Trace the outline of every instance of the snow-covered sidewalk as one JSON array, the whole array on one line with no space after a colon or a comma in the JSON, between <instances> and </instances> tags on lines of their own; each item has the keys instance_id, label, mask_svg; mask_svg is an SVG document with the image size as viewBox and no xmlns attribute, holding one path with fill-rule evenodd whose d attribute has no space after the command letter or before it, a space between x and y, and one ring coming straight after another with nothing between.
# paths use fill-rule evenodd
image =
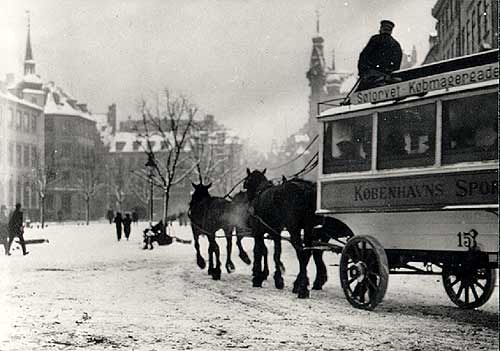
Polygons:
<instances>
[{"instance_id":1,"label":"snow-covered sidewalk","mask_svg":"<svg viewBox=\"0 0 500 351\"><path fill-rule=\"evenodd\" d=\"M291 248L285 244L283 258L286 268L284 291L276 290L270 278L261 289L251 288L251 268L239 260L237 249L233 246L233 260L238 270L230 275L223 271L222 281L214 281L196 266L193 246L177 243L152 250L142 250L142 231L146 223L134 227L130 241L116 242L113 225L98 223L89 225L50 225L45 229L28 229L25 238L47 238L49 243L28 246L30 254L24 257L16 250L11 257L0 256L0 350L72 350L82 348L93 350L119 349L130 350L223 350L230 349L269 350L498 350L498 293L481 309L474 311L460 311L448 299L438 276L391 276L385 301L373 312L356 310L347 303L338 281L338 256L325 252L330 279L321 292L313 291L309 300L299 300L291 292L291 286L298 268ZM174 226L174 235L191 240L191 228ZM243 239L247 252L251 255L253 244L251 239ZM225 258L225 240L219 240L223 263ZM202 238L202 252L206 252L206 240ZM314 279L314 269L311 263L310 278Z\"/></svg>"}]
</instances>

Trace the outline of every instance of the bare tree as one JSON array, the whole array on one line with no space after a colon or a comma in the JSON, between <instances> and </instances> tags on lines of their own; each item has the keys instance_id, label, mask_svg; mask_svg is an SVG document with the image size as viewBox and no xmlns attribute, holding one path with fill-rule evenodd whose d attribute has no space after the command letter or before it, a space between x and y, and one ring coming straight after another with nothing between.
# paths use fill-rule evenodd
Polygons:
<instances>
[{"instance_id":1,"label":"bare tree","mask_svg":"<svg viewBox=\"0 0 500 351\"><path fill-rule=\"evenodd\" d=\"M163 193L163 221L167 224L168 214L168 207L170 199L170 192L173 186L181 183L193 170L196 166L186 148L198 109L195 105L184 96L175 96L166 88L152 104L143 99L140 105L140 111L144 128L144 134L140 136L146 143L142 143L144 151L148 157L148 165L152 171L151 177L144 170L135 173L145 179L150 179L156 187L161 189ZM162 141L159 146L154 140L154 138L158 138Z\"/></svg>"},{"instance_id":2,"label":"bare tree","mask_svg":"<svg viewBox=\"0 0 500 351\"><path fill-rule=\"evenodd\" d=\"M107 188L112 192L112 195L115 199L117 206L117 211L122 211L123 207L122 205L127 195L128 195L131 181L131 178L128 173L125 169L122 159L116 158L113 162L109 162L109 163L105 165L106 183Z\"/></svg>"},{"instance_id":3,"label":"bare tree","mask_svg":"<svg viewBox=\"0 0 500 351\"><path fill-rule=\"evenodd\" d=\"M86 224L89 225L90 215L90 202L91 200L99 189L105 185L100 181L100 178L94 168L90 168L92 169L83 171L81 175L77 179L77 186L79 191L82 195L84 199L86 207L85 208L85 214Z\"/></svg>"},{"instance_id":4,"label":"bare tree","mask_svg":"<svg viewBox=\"0 0 500 351\"><path fill-rule=\"evenodd\" d=\"M32 170L32 179L35 186L39 199L41 229L45 227L45 203L47 192L51 186L59 180L55 171L51 168L39 164L34 168Z\"/></svg>"}]
</instances>

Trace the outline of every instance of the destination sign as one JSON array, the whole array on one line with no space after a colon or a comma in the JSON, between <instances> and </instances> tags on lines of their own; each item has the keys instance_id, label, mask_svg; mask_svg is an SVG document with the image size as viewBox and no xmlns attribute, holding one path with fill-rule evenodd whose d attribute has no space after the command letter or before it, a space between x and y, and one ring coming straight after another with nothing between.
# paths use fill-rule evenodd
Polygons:
<instances>
[{"instance_id":1,"label":"destination sign","mask_svg":"<svg viewBox=\"0 0 500 351\"><path fill-rule=\"evenodd\" d=\"M432 91L438 90L492 80L499 78L499 70L498 63L493 63L480 66L449 72L433 75L375 88L357 92L351 97L351 103L355 105L365 103L374 103L422 94Z\"/></svg>"},{"instance_id":2,"label":"destination sign","mask_svg":"<svg viewBox=\"0 0 500 351\"><path fill-rule=\"evenodd\" d=\"M377 179L365 179L321 182L321 209L332 210L339 212L355 212L375 210L380 211L389 211L411 209L438 209L446 206L469 205L486 205L498 203L498 170L488 170L490 171L453 173L405 177L400 177Z\"/></svg>"}]
</instances>

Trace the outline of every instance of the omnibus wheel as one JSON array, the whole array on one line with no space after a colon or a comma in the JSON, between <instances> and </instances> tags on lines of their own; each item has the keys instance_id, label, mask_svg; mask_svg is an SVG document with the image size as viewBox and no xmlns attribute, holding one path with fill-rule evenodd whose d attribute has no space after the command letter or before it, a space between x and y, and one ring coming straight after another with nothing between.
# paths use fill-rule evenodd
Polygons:
<instances>
[{"instance_id":1,"label":"omnibus wheel","mask_svg":"<svg viewBox=\"0 0 500 351\"><path fill-rule=\"evenodd\" d=\"M348 241L343 250L340 261L340 275L341 285L345 295L350 304L357 308L368 310L372 310L382 301L387 289L389 273L389 269L385 251L379 242L374 238L370 236L355 236Z\"/></svg>"},{"instance_id":2,"label":"omnibus wheel","mask_svg":"<svg viewBox=\"0 0 500 351\"><path fill-rule=\"evenodd\" d=\"M466 309L473 309L481 306L487 302L493 293L496 281L496 274L495 269L485 268L469 267L465 265L461 265L457 267L445 266L442 271L443 283L446 292L452 302L456 304L459 308Z\"/></svg>"}]
</instances>

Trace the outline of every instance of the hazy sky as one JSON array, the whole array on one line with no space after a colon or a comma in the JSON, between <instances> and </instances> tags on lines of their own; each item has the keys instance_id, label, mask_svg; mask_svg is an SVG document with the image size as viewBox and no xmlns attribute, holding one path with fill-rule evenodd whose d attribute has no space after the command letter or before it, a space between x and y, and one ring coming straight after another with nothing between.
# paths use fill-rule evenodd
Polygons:
<instances>
[{"instance_id":1,"label":"hazy sky","mask_svg":"<svg viewBox=\"0 0 500 351\"><path fill-rule=\"evenodd\" d=\"M397 23L393 34L407 53L416 45L420 62L428 50L428 34L434 31L434 21L430 11L436 0L318 0L314 1L232 0L217 1L151 0L120 1L88 0L53 0L14 1L0 0L0 80L8 72L21 73L26 39L26 9L31 11L32 44L38 72L44 81L54 81L95 112L104 112L109 104L116 102L120 119L136 114L135 106L139 98L165 87L187 94L206 113L214 114L217 119L263 149L269 147L272 137L280 140L298 129L307 119L309 86L306 77L312 45L311 39L315 33L316 9L320 14L320 33L325 40L325 54L327 62L331 62L331 50L335 48L337 69L344 71L354 71L359 53L371 35L377 33L379 20L386 18Z\"/></svg>"}]
</instances>

